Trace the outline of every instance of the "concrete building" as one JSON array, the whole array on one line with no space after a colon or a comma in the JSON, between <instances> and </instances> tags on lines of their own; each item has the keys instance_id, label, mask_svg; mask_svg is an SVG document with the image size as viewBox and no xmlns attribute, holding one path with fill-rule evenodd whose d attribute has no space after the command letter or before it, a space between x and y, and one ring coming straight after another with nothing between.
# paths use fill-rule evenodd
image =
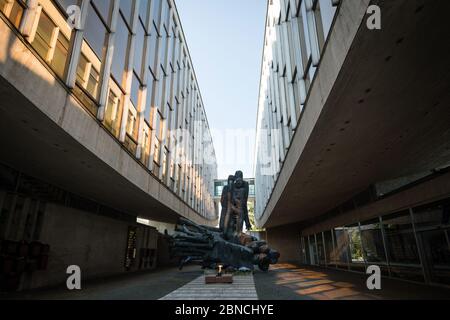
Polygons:
<instances>
[{"instance_id":1,"label":"concrete building","mask_svg":"<svg viewBox=\"0 0 450 320\"><path fill-rule=\"evenodd\" d=\"M450 37L447 15L450 10L449 1L291 0L270 0L268 6L261 79L257 128L256 185L256 217L259 225L267 228L269 243L281 251L282 260L300 261L305 264L363 272L369 264L379 265L384 276L431 284L450 285L450 110L449 46L445 40ZM381 29L370 28L379 7L381 16Z\"/></svg>"},{"instance_id":2,"label":"concrete building","mask_svg":"<svg viewBox=\"0 0 450 320\"><path fill-rule=\"evenodd\" d=\"M175 4L173 0L0 0L0 195L1 285L26 289L65 283L68 265L80 265L84 279L151 267L156 248L156 229L136 223L136 217L174 224L180 215L201 224L217 225L218 213L214 206L213 192L217 169L210 131L190 55Z\"/></svg>"}]
</instances>

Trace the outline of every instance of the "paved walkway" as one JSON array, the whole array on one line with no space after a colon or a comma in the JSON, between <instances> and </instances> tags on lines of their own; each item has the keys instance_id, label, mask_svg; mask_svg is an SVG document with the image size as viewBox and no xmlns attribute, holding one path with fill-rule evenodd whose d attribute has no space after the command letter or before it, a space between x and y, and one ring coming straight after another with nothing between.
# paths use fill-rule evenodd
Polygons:
<instances>
[{"instance_id":1,"label":"paved walkway","mask_svg":"<svg viewBox=\"0 0 450 320\"><path fill-rule=\"evenodd\" d=\"M256 271L254 275L257 291L259 299L278 300L377 300L386 299L390 300L401 299L441 299L450 300L450 289L430 286L397 280L382 278L381 280L382 290L371 291L366 287L367 276L363 274L349 272L329 269L309 267L305 268L294 264L280 264L272 266L268 273L264 273Z\"/></svg>"},{"instance_id":2,"label":"paved walkway","mask_svg":"<svg viewBox=\"0 0 450 320\"><path fill-rule=\"evenodd\" d=\"M33 290L29 292L9 293L0 293L0 300L4 299L37 300L157 300L175 290L183 286L204 273L199 266L187 266L181 271L176 268L165 268L152 271L126 274L90 281L82 282L82 290L78 290L70 291L65 288L65 285L58 288L48 289Z\"/></svg>"},{"instance_id":3,"label":"paved walkway","mask_svg":"<svg viewBox=\"0 0 450 320\"><path fill-rule=\"evenodd\" d=\"M433 287L396 280L382 278L382 291L371 291L367 289L366 284L367 277L363 274L327 269L303 267L292 264L279 264L271 267L270 271L266 273L255 271L253 276L234 276L235 283L231 285L204 285L203 272L199 266L189 266L180 271L176 268L161 269L152 272L129 274L92 281L82 282L82 291L69 291L63 287L53 289L37 290L12 294L0 293L0 299L65 300L79 299L86 300L138 300L179 299L183 300L202 299L219 299L223 300L230 299L242 300L246 299L279 300L323 300L412 299L443 299L450 300L450 289Z\"/></svg>"},{"instance_id":4,"label":"paved walkway","mask_svg":"<svg viewBox=\"0 0 450 320\"><path fill-rule=\"evenodd\" d=\"M233 284L205 284L205 276L202 275L191 282L167 295L159 300L258 300L257 294L253 277L253 275L234 276Z\"/></svg>"}]
</instances>

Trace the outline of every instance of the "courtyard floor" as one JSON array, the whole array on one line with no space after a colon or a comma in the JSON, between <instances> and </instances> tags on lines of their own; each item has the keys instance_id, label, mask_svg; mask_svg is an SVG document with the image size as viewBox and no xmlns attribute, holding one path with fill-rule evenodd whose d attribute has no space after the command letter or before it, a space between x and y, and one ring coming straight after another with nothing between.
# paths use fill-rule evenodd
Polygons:
<instances>
[{"instance_id":1,"label":"courtyard floor","mask_svg":"<svg viewBox=\"0 0 450 320\"><path fill-rule=\"evenodd\" d=\"M237 277L233 285L212 286L203 284L202 277L203 273L199 266L190 266L180 271L175 268L167 268L146 273L129 274L105 279L92 281L82 284L82 290L74 291L59 288L9 294L0 294L0 299L63 300L70 299L95 300L154 300L161 299L165 300L176 299L216 299L305 300L359 300L394 299L450 299L450 289L437 287L433 287L391 279L382 278L382 290L374 291L368 290L366 286L367 276L360 274L335 270L297 266L293 264L279 264L272 267L268 274L255 270L254 275Z\"/></svg>"}]
</instances>

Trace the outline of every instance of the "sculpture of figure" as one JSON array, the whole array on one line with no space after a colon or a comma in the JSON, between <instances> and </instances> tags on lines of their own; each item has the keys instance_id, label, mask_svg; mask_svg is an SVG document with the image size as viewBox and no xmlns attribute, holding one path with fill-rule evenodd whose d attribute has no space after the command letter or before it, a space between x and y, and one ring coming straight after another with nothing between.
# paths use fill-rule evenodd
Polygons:
<instances>
[{"instance_id":1,"label":"sculpture of figure","mask_svg":"<svg viewBox=\"0 0 450 320\"><path fill-rule=\"evenodd\" d=\"M280 256L278 252L269 248L265 241L259 241L254 237L242 232L244 222L248 230L252 228L249 220L247 204L249 191L249 184L244 180L242 171L237 171L235 175L228 177L228 184L223 189L221 199L222 207L219 228L214 228L198 225L181 217L171 241L171 255L181 259L180 267L191 261L200 261L204 267L214 268L215 264L221 263L228 267L239 269L244 268L252 270L255 264L262 270L267 272L270 264L275 264Z\"/></svg>"},{"instance_id":2,"label":"sculpture of figure","mask_svg":"<svg viewBox=\"0 0 450 320\"><path fill-rule=\"evenodd\" d=\"M239 209L239 220L238 228L239 232L242 232L244 222L248 231L252 228L249 218L248 213L248 204L249 186L248 182L244 180L242 171L237 171L235 174L233 193L234 199L239 199L241 206Z\"/></svg>"},{"instance_id":3,"label":"sculpture of figure","mask_svg":"<svg viewBox=\"0 0 450 320\"><path fill-rule=\"evenodd\" d=\"M219 228L224 232L227 225L227 223L226 222L228 218L227 216L228 212L228 206L229 198L228 200L230 188L233 185L234 181L234 175L229 175L227 185L223 188L221 196L221 212Z\"/></svg>"},{"instance_id":4,"label":"sculpture of figure","mask_svg":"<svg viewBox=\"0 0 450 320\"><path fill-rule=\"evenodd\" d=\"M241 233L238 238L233 238L231 242L224 239L222 231L219 229L198 225L181 217L179 223L176 227L176 233L172 236L170 246L171 252L171 256L180 258L180 269L187 263L196 261L201 263L205 268L214 268L218 264L235 269L245 268L252 271L255 264L263 271L268 271L270 264L276 264L280 255L277 251L270 249L265 241L259 241L252 236Z\"/></svg>"}]
</instances>

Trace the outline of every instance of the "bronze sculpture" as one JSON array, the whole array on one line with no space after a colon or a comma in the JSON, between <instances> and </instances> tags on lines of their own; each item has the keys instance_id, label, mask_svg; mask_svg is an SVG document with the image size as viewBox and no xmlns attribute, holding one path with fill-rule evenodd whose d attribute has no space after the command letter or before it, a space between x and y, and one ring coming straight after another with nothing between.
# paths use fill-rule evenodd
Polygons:
<instances>
[{"instance_id":1,"label":"bronze sculpture","mask_svg":"<svg viewBox=\"0 0 450 320\"><path fill-rule=\"evenodd\" d=\"M222 208L219 228L215 228L198 225L186 219L181 218L171 239L171 256L180 258L180 268L190 262L200 262L204 268L215 268L217 264L222 264L229 268L238 269L253 270L255 264L263 271L269 270L269 265L277 263L280 254L269 247L265 241L260 241L254 237L242 232L244 222L247 229L251 228L248 213L247 203L249 190L249 184L243 180L243 172L237 171L235 175L228 178L228 185L224 187L221 199Z\"/></svg>"}]
</instances>

